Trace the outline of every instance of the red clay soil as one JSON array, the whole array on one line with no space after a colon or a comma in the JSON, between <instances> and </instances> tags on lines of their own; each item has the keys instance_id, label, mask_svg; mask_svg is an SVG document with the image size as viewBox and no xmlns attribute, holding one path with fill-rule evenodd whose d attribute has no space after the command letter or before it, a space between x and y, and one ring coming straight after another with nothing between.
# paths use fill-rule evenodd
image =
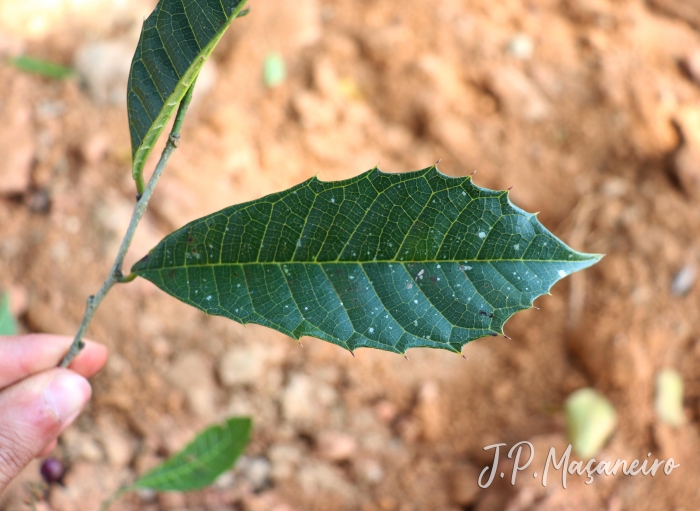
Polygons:
<instances>
[{"instance_id":1,"label":"red clay soil","mask_svg":"<svg viewBox=\"0 0 700 511\"><path fill-rule=\"evenodd\" d=\"M697 509L700 505L700 285L672 290L677 272L697 265L700 249L700 39L697 13L686 0L531 0L526 2L481 0L299 0L295 2L254 2L251 15L235 23L213 56L217 70L209 93L199 98L129 256L133 263L170 231L199 216L288 187L316 174L324 181L350 177L377 165L391 173L424 168L441 158L440 170L454 176L477 172L475 183L500 190L514 185L510 198L577 250L608 254L601 263L560 283L531 310L519 313L505 326L509 337L477 340L464 348L464 356L421 349L402 356L362 349L356 356L316 339L303 339L303 347L275 331L208 316L172 299L144 280L114 288L97 314L89 335L110 348L108 368L94 379L91 408L64 435L55 454L70 467L64 486L38 490L39 469L33 464L0 499L0 509L25 510L32 490L41 498L36 509L95 511L108 493L184 445L201 427L236 413L254 417L254 438L239 466L210 489L185 495L140 493L123 497L112 510L348 510L377 511ZM77 80L53 81L1 65L0 74L0 281L11 291L24 331L73 334L82 316L85 298L100 287L127 224L134 198L125 108L99 99ZM562 404L571 391L591 386L611 400L618 415L616 430L596 459L672 458L681 465L671 475L596 477L592 485L573 475L564 491L557 471L543 488L540 475L548 449L567 446ZM97 40L132 42L139 20L122 16L105 25L106 9L98 27L88 19L61 18L41 36L10 34L0 38L0 51L26 53L70 65L78 49ZM536 459L512 486L506 477L485 490L477 487L478 472L493 459L483 446L524 440L536 445ZM654 378L664 366L678 369L684 381L685 425L675 429L661 423L654 410ZM287 62L287 81L271 90L262 86L262 59L274 50ZM154 2L138 2L145 13Z\"/></svg>"}]
</instances>

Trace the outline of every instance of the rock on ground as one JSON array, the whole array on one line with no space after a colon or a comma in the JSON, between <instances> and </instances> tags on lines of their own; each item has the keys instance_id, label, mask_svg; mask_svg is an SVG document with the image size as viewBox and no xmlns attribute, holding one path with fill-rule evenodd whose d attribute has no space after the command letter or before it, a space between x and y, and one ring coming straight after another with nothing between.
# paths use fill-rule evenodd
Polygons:
<instances>
[{"instance_id":1,"label":"rock on ground","mask_svg":"<svg viewBox=\"0 0 700 511\"><path fill-rule=\"evenodd\" d=\"M526 74L514 67L501 67L494 70L489 77L489 86L502 104L506 113L527 121L539 121L548 117L551 113L551 106L537 86Z\"/></svg>"},{"instance_id":2,"label":"rock on ground","mask_svg":"<svg viewBox=\"0 0 700 511\"><path fill-rule=\"evenodd\" d=\"M319 434L317 444L319 455L326 460L335 462L349 459L353 457L357 450L357 442L355 438L345 433L334 431L324 431Z\"/></svg>"},{"instance_id":3,"label":"rock on ground","mask_svg":"<svg viewBox=\"0 0 700 511\"><path fill-rule=\"evenodd\" d=\"M31 112L28 106L13 102L0 102L0 115L7 126L3 131L3 135L0 139L0 187L0 195L11 194L19 194L25 192L30 185L33 161L35 157L36 145L31 122ZM22 77L13 83L17 88L30 85Z\"/></svg>"},{"instance_id":4,"label":"rock on ground","mask_svg":"<svg viewBox=\"0 0 700 511\"><path fill-rule=\"evenodd\" d=\"M265 348L258 345L252 345L248 346L234 346L228 349L221 358L218 365L218 374L222 384L228 387L239 385L254 385L261 382L265 375L266 360L268 359Z\"/></svg>"},{"instance_id":5,"label":"rock on ground","mask_svg":"<svg viewBox=\"0 0 700 511\"><path fill-rule=\"evenodd\" d=\"M135 47L130 41L122 40L111 40L88 43L82 46L76 51L74 59L74 66L84 83L92 99L96 102L102 104L111 104L119 106L126 106L127 88L128 78Z\"/></svg>"},{"instance_id":6,"label":"rock on ground","mask_svg":"<svg viewBox=\"0 0 700 511\"><path fill-rule=\"evenodd\" d=\"M185 394L189 406L199 417L210 418L214 415L215 408L216 385L213 377L211 363L203 354L195 351L189 351L179 355L172 364L167 373L167 378L169 382Z\"/></svg>"},{"instance_id":7,"label":"rock on ground","mask_svg":"<svg viewBox=\"0 0 700 511\"><path fill-rule=\"evenodd\" d=\"M282 406L285 419L298 427L306 427L315 423L324 412L326 408L337 401L337 394L334 388L323 382L316 381L307 375L296 373L291 376L287 385L282 394Z\"/></svg>"}]
</instances>

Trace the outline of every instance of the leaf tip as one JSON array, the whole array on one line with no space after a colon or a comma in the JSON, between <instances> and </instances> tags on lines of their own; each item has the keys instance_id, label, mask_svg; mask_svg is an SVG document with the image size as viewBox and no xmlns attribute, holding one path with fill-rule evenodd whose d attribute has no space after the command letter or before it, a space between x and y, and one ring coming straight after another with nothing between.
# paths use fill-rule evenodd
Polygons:
<instances>
[{"instance_id":1,"label":"leaf tip","mask_svg":"<svg viewBox=\"0 0 700 511\"><path fill-rule=\"evenodd\" d=\"M604 258L606 254L588 254L589 256L588 261L591 263L587 266L591 266L598 263L599 262Z\"/></svg>"},{"instance_id":2,"label":"leaf tip","mask_svg":"<svg viewBox=\"0 0 700 511\"><path fill-rule=\"evenodd\" d=\"M577 253L579 260L578 262L579 264L575 271L581 270L592 266L600 261L606 254L597 254L581 253Z\"/></svg>"}]
</instances>

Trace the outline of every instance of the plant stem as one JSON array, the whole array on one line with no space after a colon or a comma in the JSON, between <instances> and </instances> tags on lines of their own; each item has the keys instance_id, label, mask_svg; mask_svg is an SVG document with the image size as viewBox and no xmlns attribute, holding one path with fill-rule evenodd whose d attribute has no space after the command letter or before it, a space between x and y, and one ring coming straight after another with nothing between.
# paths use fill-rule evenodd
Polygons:
<instances>
[{"instance_id":1,"label":"plant stem","mask_svg":"<svg viewBox=\"0 0 700 511\"><path fill-rule=\"evenodd\" d=\"M110 496L107 500L103 501L99 511L107 511L110 506L119 498L124 494L132 490L131 487L126 486L122 486Z\"/></svg>"},{"instance_id":2,"label":"plant stem","mask_svg":"<svg viewBox=\"0 0 700 511\"><path fill-rule=\"evenodd\" d=\"M136 229L146 210L150 199L171 155L180 144L180 133L186 112L191 101L196 79L195 79L184 96L179 106L172 129L158 163L144 192L139 196L134 208L130 223L115 260L107 278L98 292L87 299L86 309L81 324L67 353L61 362L59 367L67 367L78 354L84 346L83 338L97 309L106 295L116 283L128 282L134 279L135 275L131 274L127 276L123 276L123 263L136 231Z\"/></svg>"}]
</instances>

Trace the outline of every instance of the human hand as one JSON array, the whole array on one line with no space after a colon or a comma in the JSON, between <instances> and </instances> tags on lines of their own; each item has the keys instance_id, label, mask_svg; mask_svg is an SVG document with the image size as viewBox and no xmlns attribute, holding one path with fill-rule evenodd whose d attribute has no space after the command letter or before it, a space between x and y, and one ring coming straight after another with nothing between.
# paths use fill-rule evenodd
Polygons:
<instances>
[{"instance_id":1,"label":"human hand","mask_svg":"<svg viewBox=\"0 0 700 511\"><path fill-rule=\"evenodd\" d=\"M84 348L68 369L56 368L72 342L72 338L47 335L28 335L26 336L0 337L0 494L18 473L35 457L46 455L56 446L57 438L77 417L91 396L91 388L86 378L95 374L105 365L108 350L103 346L87 340Z\"/></svg>"}]
</instances>

